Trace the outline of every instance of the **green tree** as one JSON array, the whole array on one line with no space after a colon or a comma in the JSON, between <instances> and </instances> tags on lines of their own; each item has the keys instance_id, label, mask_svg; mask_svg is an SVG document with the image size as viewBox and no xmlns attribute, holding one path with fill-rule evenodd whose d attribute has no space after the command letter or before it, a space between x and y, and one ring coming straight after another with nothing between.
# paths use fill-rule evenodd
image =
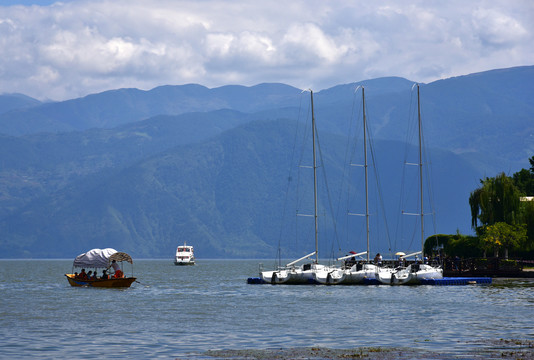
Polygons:
<instances>
[{"instance_id":1,"label":"green tree","mask_svg":"<svg viewBox=\"0 0 534 360\"><path fill-rule=\"evenodd\" d=\"M534 250L534 201L527 201L522 203L522 222L525 224L527 233L527 239L524 244L522 250L527 252Z\"/></svg>"},{"instance_id":2,"label":"green tree","mask_svg":"<svg viewBox=\"0 0 534 360\"><path fill-rule=\"evenodd\" d=\"M498 222L491 225L485 226L484 233L480 238L482 243L482 247L486 250L494 249L494 255L497 257L500 248L504 248L505 253L504 257L508 259L508 250L517 248L527 240L527 230L525 224L517 225L512 225L502 222Z\"/></svg>"},{"instance_id":3,"label":"green tree","mask_svg":"<svg viewBox=\"0 0 534 360\"><path fill-rule=\"evenodd\" d=\"M515 185L523 195L528 196L534 196L534 156L528 160L531 166L529 170L523 169L513 175L513 180Z\"/></svg>"},{"instance_id":4,"label":"green tree","mask_svg":"<svg viewBox=\"0 0 534 360\"><path fill-rule=\"evenodd\" d=\"M498 222L503 222L512 225L517 223L519 219L520 201L521 194L513 182L512 178L506 176L504 172L493 178L486 178L481 181L482 186L471 193L469 200L472 218L472 225L476 230L479 220L482 226L492 225Z\"/></svg>"}]
</instances>

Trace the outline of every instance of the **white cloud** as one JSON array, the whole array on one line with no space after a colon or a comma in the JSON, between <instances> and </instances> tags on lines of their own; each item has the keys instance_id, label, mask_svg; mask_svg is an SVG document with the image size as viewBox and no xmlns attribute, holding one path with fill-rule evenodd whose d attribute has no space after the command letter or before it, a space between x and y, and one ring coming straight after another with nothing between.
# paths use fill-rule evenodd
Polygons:
<instances>
[{"instance_id":1,"label":"white cloud","mask_svg":"<svg viewBox=\"0 0 534 360\"><path fill-rule=\"evenodd\" d=\"M371 2L361 0L328 2L317 0L254 2L239 0L228 2L209 0L193 1L149 0L79 0L45 6L0 6L0 92L20 92L39 98L66 99L120 87L150 88L166 84L199 83L210 87L231 84L252 85L263 82L283 82L302 88L310 86L317 90L338 84L382 76L402 76L415 81L427 82L441 78L496 68L533 64L534 5L528 0L498 0L490 2L484 0L435 2L416 0L401 2L390 0Z\"/></svg>"},{"instance_id":2,"label":"white cloud","mask_svg":"<svg viewBox=\"0 0 534 360\"><path fill-rule=\"evenodd\" d=\"M476 31L476 34L483 43L486 44L499 47L512 47L521 42L524 41L528 33L527 31L521 23L515 19L495 9L487 9L479 8L474 11L473 18L473 26Z\"/></svg>"}]
</instances>

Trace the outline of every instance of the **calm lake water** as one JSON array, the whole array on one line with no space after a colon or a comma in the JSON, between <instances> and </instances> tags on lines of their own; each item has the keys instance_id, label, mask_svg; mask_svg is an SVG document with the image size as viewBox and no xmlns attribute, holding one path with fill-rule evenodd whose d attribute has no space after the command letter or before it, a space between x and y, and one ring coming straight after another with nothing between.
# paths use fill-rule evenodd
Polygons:
<instances>
[{"instance_id":1,"label":"calm lake water","mask_svg":"<svg viewBox=\"0 0 534 360\"><path fill-rule=\"evenodd\" d=\"M69 286L64 274L72 271L72 260L0 260L0 357L8 359L27 358L79 359L100 358L205 358L201 352L219 349L258 349L304 347L354 348L363 346L420 348L456 354L464 354L497 339L534 339L534 282L530 280L499 280L488 286L423 286L403 287L375 286L291 286L247 285L246 278L258 275L258 260L199 260L194 267L176 267L171 260L134 260L133 273L139 280L127 289L76 288ZM273 260L263 261L266 269L273 267ZM127 276L131 274L129 263L125 268Z\"/></svg>"}]
</instances>

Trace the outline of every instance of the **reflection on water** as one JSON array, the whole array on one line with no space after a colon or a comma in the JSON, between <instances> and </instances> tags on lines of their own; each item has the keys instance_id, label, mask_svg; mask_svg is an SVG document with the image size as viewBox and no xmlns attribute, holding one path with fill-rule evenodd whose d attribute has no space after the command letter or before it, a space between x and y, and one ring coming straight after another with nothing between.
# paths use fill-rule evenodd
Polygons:
<instances>
[{"instance_id":1,"label":"reflection on water","mask_svg":"<svg viewBox=\"0 0 534 360\"><path fill-rule=\"evenodd\" d=\"M349 348L364 346L410 347L436 351L461 352L475 345L483 347L495 339L532 339L534 335L532 324L534 282L530 280L500 280L489 286L428 286L406 287L371 286L279 286L246 284L246 278L258 274L258 261L199 260L197 265L189 267L175 267L171 260L134 260L134 274L139 280L127 289L75 288L69 286L63 274L71 271L72 260L0 261L0 353L7 358L38 357L63 358L103 358L112 354L116 358L138 358L175 357L185 354L217 349L310 347Z\"/></svg>"}]
</instances>

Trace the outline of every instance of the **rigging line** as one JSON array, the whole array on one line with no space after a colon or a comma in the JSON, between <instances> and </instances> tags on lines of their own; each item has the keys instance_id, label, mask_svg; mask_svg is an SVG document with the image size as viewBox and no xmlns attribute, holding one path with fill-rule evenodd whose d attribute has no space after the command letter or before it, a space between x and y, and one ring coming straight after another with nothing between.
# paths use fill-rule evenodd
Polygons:
<instances>
[{"instance_id":1,"label":"rigging line","mask_svg":"<svg viewBox=\"0 0 534 360\"><path fill-rule=\"evenodd\" d=\"M307 113L304 124L304 132L302 138L302 142L300 148L300 157L298 161L298 169L303 168L310 168L310 166L303 165L304 161L304 156L308 153L306 150L307 142L306 140L310 138L310 133L312 133L310 124L313 116L311 106L311 100L308 104ZM298 249L299 229L299 210L305 200L301 198L300 194L301 190L301 179L302 175L300 169L297 173L296 206L295 233L295 245ZM309 230L308 234L303 234L306 239L310 234L311 230ZM302 94L309 91L305 90L300 93Z\"/></svg>"},{"instance_id":2,"label":"rigging line","mask_svg":"<svg viewBox=\"0 0 534 360\"><path fill-rule=\"evenodd\" d=\"M437 227L435 209L434 194L434 190L432 184L433 175L432 174L433 170L430 151L426 144L425 132L424 129L426 125L426 122L422 122L422 138L424 162L425 166L424 167L426 178L426 185L428 200L431 209L430 212L432 216L432 221L434 234L438 233L437 232ZM423 119L423 108L421 105L421 116Z\"/></svg>"},{"instance_id":3,"label":"rigging line","mask_svg":"<svg viewBox=\"0 0 534 360\"><path fill-rule=\"evenodd\" d=\"M403 238L404 230L404 221L402 220L403 208L405 204L404 196L406 189L406 167L410 145L412 144L413 135L410 139L411 134L414 134L413 124L414 102L414 89L416 85L415 82L410 92L410 98L408 112L407 117L407 128L405 137L404 150L404 155L401 176L400 192L398 208L397 213L397 217L395 234L394 249L397 250L397 242L399 238Z\"/></svg>"},{"instance_id":4,"label":"rigging line","mask_svg":"<svg viewBox=\"0 0 534 360\"><path fill-rule=\"evenodd\" d=\"M353 165L353 161L356 157L357 149L359 145L358 136L361 132L360 130L362 121L362 110L363 102L359 96L357 96L357 92L362 86L358 86L355 90L354 93L351 118L349 120L351 130L353 123L357 124L354 130L354 135L349 131L347 139L347 152L344 164L344 168L347 168L346 174L347 180L346 215L346 243L349 244L351 239L355 238L355 236L349 237L350 211L351 191L354 187L351 181L351 169ZM357 113L357 118L354 122L354 112L356 102L360 103Z\"/></svg>"},{"instance_id":5,"label":"rigging line","mask_svg":"<svg viewBox=\"0 0 534 360\"><path fill-rule=\"evenodd\" d=\"M356 152L357 144L357 134L359 134L358 128L360 123L359 119L361 118L361 102L357 96L357 92L361 87L360 85L355 89L351 109L351 114L349 118L349 129L346 148L345 157L343 164L343 184L346 178L346 193L344 190L343 186L339 194L340 198L339 205L339 210L338 215L341 211L341 203L342 205L341 197L346 194L345 215L346 222L345 241L346 244L350 244L349 229L349 210L350 206L349 206L351 198L351 190L353 187L351 180L351 174L352 160ZM354 117L357 99L360 106L357 112L358 116L357 121L353 121ZM354 135L352 135L353 124L359 124L354 129Z\"/></svg>"},{"instance_id":6,"label":"rigging line","mask_svg":"<svg viewBox=\"0 0 534 360\"><path fill-rule=\"evenodd\" d=\"M336 220L340 216L342 205L342 197L345 193L344 189L346 180L347 192L347 202L346 207L348 210L348 204L350 197L350 164L351 148L350 148L352 137L352 129L353 123L354 111L356 104L356 94L360 86L358 86L354 91L354 96L352 101L352 105L350 115L348 121L349 123L347 127L349 129L347 138L347 142L345 148L345 158L343 162L343 172L341 178L341 183L339 195L338 208L336 212ZM347 230L345 233L346 237L345 241L348 243L349 236L349 232ZM345 216L347 223L346 225L348 226L348 216ZM349 229L346 226L345 229Z\"/></svg>"},{"instance_id":7,"label":"rigging line","mask_svg":"<svg viewBox=\"0 0 534 360\"><path fill-rule=\"evenodd\" d=\"M326 173L325 164L323 159L323 155L322 150L320 144L318 133L316 128L315 134L317 141L317 145L320 161L321 166L321 170L323 174L326 190L328 201L329 206L332 217L331 215L334 231L334 235L339 247L339 241L337 229L337 224L335 219L333 215L334 214L333 209L332 201L329 188L328 181Z\"/></svg>"},{"instance_id":8,"label":"rigging line","mask_svg":"<svg viewBox=\"0 0 534 360\"><path fill-rule=\"evenodd\" d=\"M300 145L300 157L297 164L298 169L302 168L303 166L305 150L307 141L306 140L310 137L309 130L311 126L307 126L311 120L310 112L311 114L311 103L309 103L308 106L304 124L304 132L302 137L302 141ZM297 215L298 217L298 212L301 207L300 191L301 177L301 173L300 169L297 173L297 177L296 200L296 207Z\"/></svg>"},{"instance_id":9,"label":"rigging line","mask_svg":"<svg viewBox=\"0 0 534 360\"><path fill-rule=\"evenodd\" d=\"M297 139L301 113L302 107L302 95L300 98L299 107L296 124L295 125L295 130L292 150L289 165L289 175L287 180L286 193L285 191L284 201L280 223L280 228L278 242L278 248L277 255L279 263L278 266L281 266L281 243L284 226L284 224L286 221L286 213L288 204L289 192L292 180L293 167L293 163L296 151Z\"/></svg>"},{"instance_id":10,"label":"rigging line","mask_svg":"<svg viewBox=\"0 0 534 360\"><path fill-rule=\"evenodd\" d=\"M388 243L389 251L391 251L391 242L389 230L389 226L387 221L387 217L385 211L385 207L381 189L381 184L380 177L377 165L376 154L374 148L374 137L368 124L366 129L368 136L367 135L373 166L373 171L375 175L375 178L377 189L379 199L380 207L382 211L382 216L385 223L386 236ZM368 121L369 124L369 118Z\"/></svg>"}]
</instances>

